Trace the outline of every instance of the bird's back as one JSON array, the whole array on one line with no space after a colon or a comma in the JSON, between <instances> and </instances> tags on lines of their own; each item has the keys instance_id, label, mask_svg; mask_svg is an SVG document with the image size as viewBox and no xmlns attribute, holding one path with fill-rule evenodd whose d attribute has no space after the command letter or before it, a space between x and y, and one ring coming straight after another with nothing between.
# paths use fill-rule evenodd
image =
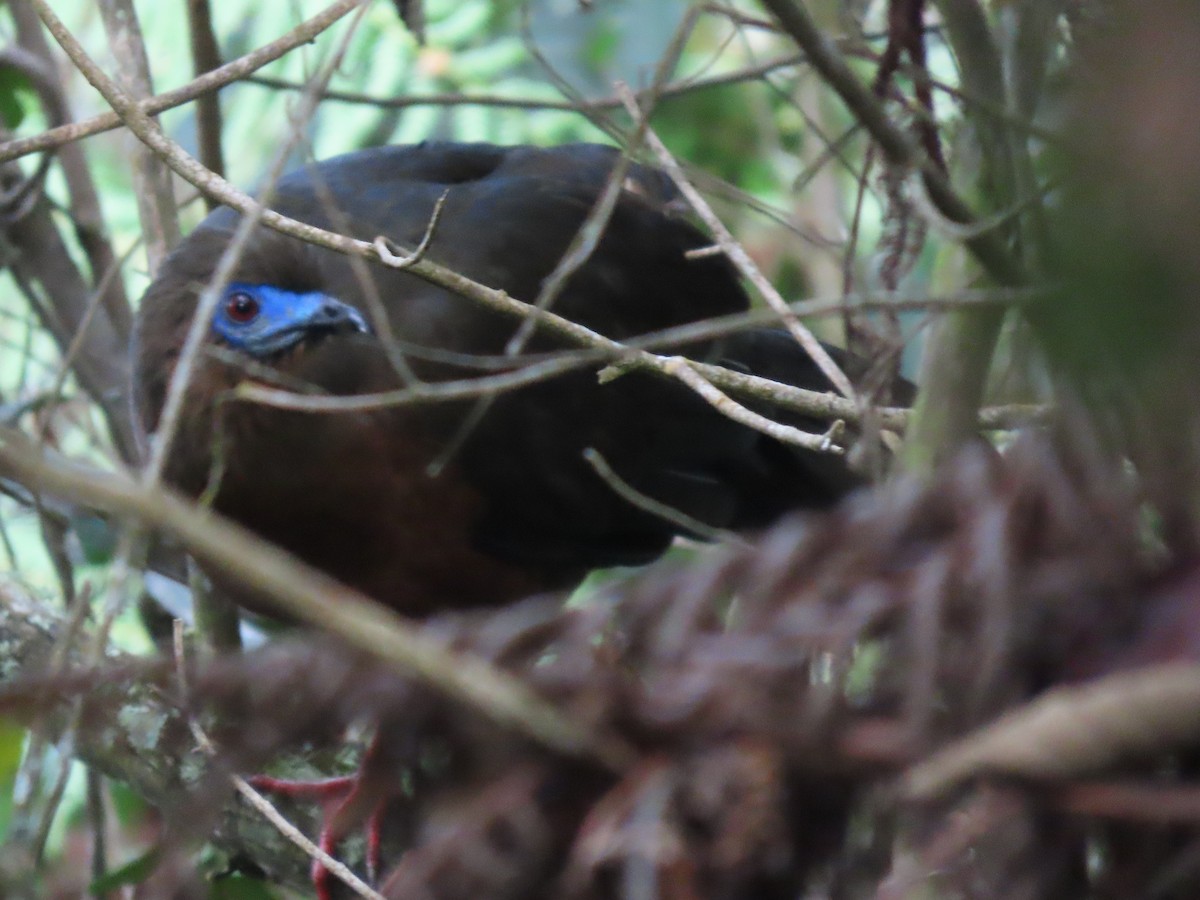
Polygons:
<instances>
[{"instance_id":1,"label":"bird's back","mask_svg":"<svg viewBox=\"0 0 1200 900\"><path fill-rule=\"evenodd\" d=\"M498 396L457 447L473 402L352 414L315 415L239 405L220 420L200 409L219 381L245 377L216 365L201 369L192 434L184 435L172 469L172 479L194 493L210 474L214 444L226 455L217 505L286 547L403 610L507 600L515 591L565 584L593 566L650 560L667 546L678 527L628 503L583 458L592 447L636 490L719 528L759 527L792 506L826 506L857 482L839 460L790 448L724 418L682 385L636 372L600 385L594 365ZM428 248L428 258L525 301L533 300L579 230L609 177L617 151L593 145L539 148L429 143L367 150L318 164L281 179L270 205L288 216L370 240L381 234L402 247L415 247L426 233L439 197L446 196ZM602 238L553 303L553 311L617 340L748 308L736 273L722 256L686 256L710 241L680 214L665 175L634 165ZM479 358L501 355L520 323L407 273L375 264L363 269L344 256L260 229L248 246L236 280L326 294L370 314L369 292L377 293L404 358L423 380L440 380L480 373ZM195 285L207 278L238 217L227 208L214 213L173 254L146 295L140 312L136 363L141 413L149 428L156 422L174 347L195 304ZM375 337L339 335L318 340L269 364L333 394L354 394L402 384ZM688 351L818 390L827 386L807 356L784 333L759 329ZM527 352L563 349L569 344L540 329ZM388 566L408 569L404 577L381 577ZM227 441L211 440L222 427L231 433Z\"/></svg>"}]
</instances>

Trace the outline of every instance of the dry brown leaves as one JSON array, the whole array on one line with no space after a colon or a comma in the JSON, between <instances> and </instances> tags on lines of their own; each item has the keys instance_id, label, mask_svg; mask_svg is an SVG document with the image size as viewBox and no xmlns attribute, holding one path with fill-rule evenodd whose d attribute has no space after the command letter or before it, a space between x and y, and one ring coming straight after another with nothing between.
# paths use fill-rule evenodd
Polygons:
<instances>
[{"instance_id":1,"label":"dry brown leaves","mask_svg":"<svg viewBox=\"0 0 1200 900\"><path fill-rule=\"evenodd\" d=\"M541 598L503 611L439 618L426 625L452 648L474 652L517 674L564 711L636 746L640 762L617 776L553 758L462 710L309 641L260 655L212 674L202 688L209 698L234 696L253 727L225 745L255 759L320 731L328 738L350 722L379 719L381 740L365 770L374 797L396 795L388 820L394 867L382 889L393 897L691 897L902 896L933 888L939 896L1058 896L1108 893L1115 885L1198 884L1188 826L1200 813L1186 784L1188 744L1200 737L1200 670L1190 666L1200 633L1200 584L1196 571L1166 570L1142 535L1137 502L1117 469L1062 456L1031 440L1001 458L982 448L964 456L930 487L905 484L857 497L830 516L785 521L748 548L714 547L690 563L661 566L611 587L609 596L578 610Z\"/></svg>"},{"instance_id":2,"label":"dry brown leaves","mask_svg":"<svg viewBox=\"0 0 1200 900\"><path fill-rule=\"evenodd\" d=\"M1169 558L1148 539L1141 506L1121 470L1026 439L1002 457L981 448L966 454L927 487L907 482L856 497L828 516L786 520L748 545L715 547L612 584L605 598L565 611L557 598L535 598L504 610L433 618L424 628L456 651L474 653L519 676L565 713L636 748L638 761L618 774L554 756L462 708L312 636L204 667L192 687L197 698L220 711L216 736L227 768L254 772L278 752L338 744L347 727L368 722L379 736L362 769L364 802L342 815L347 828L386 799L384 895L409 898L721 898L830 897L1185 896L1200 888L1200 793L1190 782L1200 735L1200 567Z\"/></svg>"}]
</instances>

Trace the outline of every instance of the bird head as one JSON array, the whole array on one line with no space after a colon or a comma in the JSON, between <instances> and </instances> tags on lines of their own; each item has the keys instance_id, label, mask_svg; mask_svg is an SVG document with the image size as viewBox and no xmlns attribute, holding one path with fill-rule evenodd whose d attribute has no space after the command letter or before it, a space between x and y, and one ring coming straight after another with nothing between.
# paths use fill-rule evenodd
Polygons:
<instances>
[{"instance_id":1,"label":"bird head","mask_svg":"<svg viewBox=\"0 0 1200 900\"><path fill-rule=\"evenodd\" d=\"M191 372L177 444L185 453L192 444L198 449L211 443L215 428L234 428L239 420L270 414L268 409L245 403L225 403L239 383L250 379L300 391L311 389L336 394L357 393L362 389L361 369L371 362L371 330L364 315L346 300L357 297L346 263L336 254L322 253L301 242L262 230L252 235L232 280L223 288L206 330L204 347ZM133 346L135 417L143 437L156 429L169 386L201 298L232 235L232 225L218 218L215 225L200 226L165 262L141 302Z\"/></svg>"},{"instance_id":2,"label":"bird head","mask_svg":"<svg viewBox=\"0 0 1200 900\"><path fill-rule=\"evenodd\" d=\"M269 359L300 344L331 334L342 333L371 333L366 321L356 308L318 291L296 291L268 284L253 284L237 281L227 286L214 314L211 326L212 335L236 350L242 351L259 360Z\"/></svg>"}]
</instances>

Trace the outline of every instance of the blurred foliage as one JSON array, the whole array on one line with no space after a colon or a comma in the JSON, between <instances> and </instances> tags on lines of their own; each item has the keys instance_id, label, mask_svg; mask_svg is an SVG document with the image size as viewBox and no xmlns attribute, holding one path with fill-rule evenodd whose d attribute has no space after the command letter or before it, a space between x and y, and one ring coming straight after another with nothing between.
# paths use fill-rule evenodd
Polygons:
<instances>
[{"instance_id":1,"label":"blurred foliage","mask_svg":"<svg viewBox=\"0 0 1200 900\"><path fill-rule=\"evenodd\" d=\"M684 0L610 0L582 15L576 0L539 0L527 6L483 0L427 0L425 46L418 46L387 2L371 4L329 89L373 98L462 94L523 98L535 103L563 100L559 83L586 100L611 97L616 80L644 88L689 4ZM793 187L822 139L806 135L806 115L798 111L787 87L750 84L723 86L664 99L656 110L654 124L680 158L752 194L787 222L797 201ZM611 140L614 128L627 128L627 117L609 108L590 117L566 110L430 104L394 109L331 100L321 104L291 165L373 144L439 139L545 143ZM61 352L35 317L7 271L0 276L0 401L10 420L44 428L57 446L103 461L110 454L94 413L72 375L63 382L64 403L49 402L42 412L22 412L20 405L49 391L60 374ZM299 94L246 81L221 90L222 131L228 177L237 185L253 186L287 135ZM131 299L148 283L129 161L133 137L117 130L89 138L83 147L114 251L132 254L122 273ZM60 591L38 516L24 503L0 496L0 563L21 585L50 600ZM679 67L682 78L718 76L786 52L786 42L745 39L721 19L705 18L687 45ZM298 0L267 16L257 3L212 3L215 30L225 60L247 53L325 6L318 0ZM156 91L183 84L192 76L185 16L179 3L137 4ZM137 883L152 871L154 854L140 833L149 825L150 809L127 790L111 785L108 799L124 839L110 850L109 872L91 886L95 893ZM98 598L112 582L116 537L105 522L75 514L66 535L77 590L87 585ZM50 124L22 74L0 69L0 119L17 136L34 135ZM48 862L87 871L67 835L84 828L84 783L77 773L69 780L46 851ZM56 0L55 10L108 72L116 67L94 0ZM260 74L302 85L347 29L344 20L319 40L267 66ZM11 725L0 732L0 830L6 832L17 762L29 735ZM65 212L72 201L58 166L51 167L45 189L59 209L53 214L81 270L88 265ZM76 119L107 109L95 91L65 62L61 64L66 99ZM192 153L197 153L195 109L187 104L160 116L166 131ZM261 883L241 876L211 881L211 897L270 897ZM132 612L124 613L112 634L118 646L142 653L149 646ZM754 220L764 235L777 226L737 204L723 205L735 231ZM768 248L776 273L793 273L798 288L806 278L800 257ZM179 187L185 229L199 221L204 211L190 187ZM825 103L832 134L851 124L841 108ZM607 580L600 576L579 591L582 598ZM46 751L45 778L56 771L53 755ZM865 232L876 228L877 210L865 220ZM27 157L18 163L27 175L36 161ZM11 23L0 20L1 33L12 39Z\"/></svg>"},{"instance_id":2,"label":"blurred foliage","mask_svg":"<svg viewBox=\"0 0 1200 900\"><path fill-rule=\"evenodd\" d=\"M925 33L936 116L955 182L984 216L1006 215L1007 247L1029 262L1033 281L1055 289L1029 316L1042 344L1031 350L1025 326L1013 323L1003 337L996 367L997 399L1041 400L1059 373L1093 406L1130 413L1122 425L1175 464L1157 496L1200 501L1192 382L1197 346L1196 309L1200 136L1190 111L1200 84L1198 15L1186 0L1174 0L1134 23L1117 18L1088 65L1092 94L1069 100L1063 79L1096 11L1112 4L1065 4L1046 57L1045 95L1032 124L1068 135L1067 141L1030 139L1018 120L1012 132L1030 181L1011 209L989 210L978 98L957 94L963 80L941 23ZM630 131L628 116L611 105L582 112L544 107L564 100L610 99L616 81L646 88L683 17L695 4L682 0L565 0L425 0L426 38L419 46L388 2L371 3L328 90L350 96L326 98L308 123L292 166L369 145L442 139L544 144L615 140ZM788 299L881 287L897 221L877 155L843 104L806 68L792 66L750 79L662 97L651 122L673 152L690 166L732 230ZM42 436L57 449L109 466L120 465L94 405L73 375L61 376L64 356L10 271L0 272L0 421ZM118 534L98 518L67 509L61 542L24 497L0 496L0 577L52 602L59 600L62 557L76 591L88 590L95 606L137 595L140 578L125 571ZM250 80L221 90L222 134L228 178L239 186L253 187L291 131L300 92ZM90 137L82 146L114 252L130 255L120 274L134 303L149 279L129 161L134 139L121 130ZM728 75L796 52L782 33L708 13L687 41L672 80L676 85ZM94 893L139 883L151 870L157 823L149 807L128 790L111 784L105 798L116 825L108 873L91 886ZM951 293L979 284L978 270L950 229L931 229L912 245L894 287L917 295ZM259 47L326 6L319 0L267 5L229 0L211 4L218 41L225 61ZM184 84L193 73L183 3L137 3L157 92ZM886 41L888 2L842 3L807 2L832 35L846 37L853 70L870 85ZM44 755L43 784L21 787L45 794L58 766L53 748L37 748L24 729L0 723L0 833L11 827L20 758L33 750ZM46 849L48 865L88 871L78 836L84 832L85 784L77 772L69 781ZM0 123L15 136L35 135L51 124L27 74L0 66ZM346 19L316 41L267 66L258 74L298 88L310 80L348 31ZM108 72L117 69L95 0L54 0L55 10ZM1014 24L1030 3L981 4L1011 80L1026 63ZM69 212L73 200L60 165L49 168L44 189L74 264L87 273L87 257ZM272 897L262 882L225 872L223 858L203 866L213 897ZM65 98L75 119L106 110L99 95L57 53ZM867 641L855 648L847 692L865 697L886 645ZM929 317L917 311L899 317L906 371L914 373ZM163 128L191 153L197 145L195 109L189 104L161 114ZM911 105L913 72L900 70L887 109L906 128L921 116ZM112 632L116 645L140 654L152 646L132 610L124 611ZM520 99L529 107L428 102L389 107L384 100L437 96ZM192 188L176 185L186 231L205 214ZM1141 512L1164 534L1181 527L1165 502ZM1151 474L1155 466L1114 438L1110 450ZM11 9L0 10L0 39L15 41ZM593 576L575 600L604 591L609 576ZM839 320L814 322L824 336L844 338ZM927 221L910 208L900 224L926 229ZM764 13L748 0L732 7L750 17ZM36 156L15 163L25 177L35 172Z\"/></svg>"},{"instance_id":3,"label":"blurred foliage","mask_svg":"<svg viewBox=\"0 0 1200 900\"><path fill-rule=\"evenodd\" d=\"M26 109L30 102L32 88L27 75L14 69L0 68L0 120L7 129L15 129L20 126L26 115Z\"/></svg>"},{"instance_id":4,"label":"blurred foliage","mask_svg":"<svg viewBox=\"0 0 1200 900\"><path fill-rule=\"evenodd\" d=\"M605 0L583 13L577 0L539 0L526 4L485 0L426 0L426 43L419 47L388 2L371 4L329 88L370 98L457 94L562 101L561 85L586 101L611 97L615 81L645 88L688 7L688 0ZM853 122L839 103L806 87L811 103L796 102L796 71L786 70L766 78L663 98L654 114L654 125L678 157L756 198L760 212L718 193L723 215L784 290L796 296L815 286L810 270L814 253L826 255L830 269L840 268L846 226L852 217L865 144L860 135L840 144L832 166L823 157L829 142L847 134ZM306 139L291 165L373 144L440 139L547 144L611 139L628 117L610 108L586 116L567 110L430 103L396 109L328 100L304 126ZM247 81L220 92L227 174L235 185L253 186L288 133L299 94ZM61 352L32 314L8 272L0 276L0 404L23 404L49 390L59 375ZM114 251L132 254L122 272L130 298L136 298L148 281L129 161L133 137L118 130L87 139L85 153ZM741 28L718 16L706 16L686 45L674 80L715 77L795 51L785 39ZM59 594L58 581L37 515L25 504L0 496L0 558L19 582L47 599ZM225 60L247 53L324 7L322 0L299 0L269 7L249 2L212 2L213 25ZM183 84L192 76L183 4L142 2L137 5L156 91ZM65 378L64 401L36 414L13 411L12 420L46 429L57 446L95 458L109 456L97 419L73 377ZM90 587L95 598L112 585L116 535L102 522L75 514L65 542L77 588ZM18 136L35 134L49 125L21 75L0 69L0 119ZM93 56L111 72L117 67L94 0L56 0L54 8ZM298 84L306 83L347 30L344 20L315 42L270 64L260 74ZM96 891L136 883L151 869L145 841L133 840L113 851L109 873L92 887ZM65 96L75 118L105 111L103 99L66 63L61 64ZM60 808L49 859L64 859L67 824L81 822L85 791L75 777ZM60 168L50 169L46 191L58 207L54 216L82 270L88 265L65 214L71 200ZM866 258L879 237L883 204L869 182L859 223L861 254ZM9 727L0 734L0 797L10 797L23 733ZM161 114L164 129L195 155L197 118L191 104ZM111 796L123 833L135 834L149 815L144 803L119 790ZM213 881L213 897L264 897L256 883L241 878ZM128 612L113 633L119 646L142 652L148 643ZM185 229L194 225L205 212L190 187L179 187ZM805 199L814 179L825 178L834 189L813 202ZM934 277L931 252L913 276L918 287ZM939 78L954 79L950 58L943 52L935 58ZM867 27L878 31L883 10L876 8ZM28 175L35 160L18 163Z\"/></svg>"}]
</instances>

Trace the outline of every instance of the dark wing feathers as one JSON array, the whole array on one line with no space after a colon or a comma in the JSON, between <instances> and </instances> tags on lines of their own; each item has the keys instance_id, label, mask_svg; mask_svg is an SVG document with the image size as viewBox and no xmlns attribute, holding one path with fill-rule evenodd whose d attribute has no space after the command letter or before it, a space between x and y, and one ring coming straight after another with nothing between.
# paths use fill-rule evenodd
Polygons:
<instances>
[{"instance_id":1,"label":"dark wing feathers","mask_svg":"<svg viewBox=\"0 0 1200 900\"><path fill-rule=\"evenodd\" d=\"M515 590L567 582L592 566L646 561L665 549L676 529L618 497L581 456L585 447L596 447L620 476L646 494L720 528L758 526L794 506L824 506L856 484L840 460L788 448L719 415L684 386L636 372L600 386L593 368L500 396L442 476L452 503L441 504L423 468L455 438L470 403L346 416L290 416L264 408L239 409L244 445L228 452L286 467L290 456L309 454L275 494L257 494L252 473L224 485L217 503L351 583L379 592L425 579L430 590L452 591L459 582L431 574L437 560L464 567L484 565L473 551L533 574L487 596L484 573L444 604L506 599ZM618 156L611 148L580 144L550 149L469 144L428 144L363 150L298 171L280 180L271 205L286 215L366 239L382 234L407 247L421 239L439 196L449 190L428 257L490 286L531 302L591 209ZM746 309L748 301L731 266L720 256L686 260L684 253L710 240L676 213L674 194L664 174L634 165L606 233L586 265L571 278L553 310L616 339ZM140 411L147 424L156 422L172 350L238 217L225 208L212 214L172 255L142 302L135 353ZM519 324L407 273L375 265L370 277L402 342L467 354L499 354ZM346 257L260 229L251 243L237 279L299 290L320 290L369 312L360 278ZM334 336L278 365L332 393L350 393L399 385L373 341ZM688 351L802 386L825 389L825 381L804 353L784 334L757 330ZM322 447L359 460L359 472L336 471L315 499L296 499L307 520L290 535L288 509L255 513L264 504L285 508L304 479L341 465L339 458L319 459ZM198 411L196 432L181 443L172 478L195 491L198 471L208 472L212 428ZM422 547L404 498L420 496L419 515L463 518L436 530L439 548ZM200 375L196 408L242 376L214 365ZM349 560L321 558L320 528L336 528L339 553L374 541L386 544ZM470 368L415 362L423 378L462 377ZM411 568L403 577L369 577L356 569L384 563ZM434 601L379 597L405 609L428 608ZM334 509L339 496L356 502L397 509ZM564 346L561 340L540 333L530 349ZM456 541L473 545L458 555L446 546ZM273 435L286 435L287 445L271 446ZM308 428L312 441L296 441Z\"/></svg>"}]
</instances>

